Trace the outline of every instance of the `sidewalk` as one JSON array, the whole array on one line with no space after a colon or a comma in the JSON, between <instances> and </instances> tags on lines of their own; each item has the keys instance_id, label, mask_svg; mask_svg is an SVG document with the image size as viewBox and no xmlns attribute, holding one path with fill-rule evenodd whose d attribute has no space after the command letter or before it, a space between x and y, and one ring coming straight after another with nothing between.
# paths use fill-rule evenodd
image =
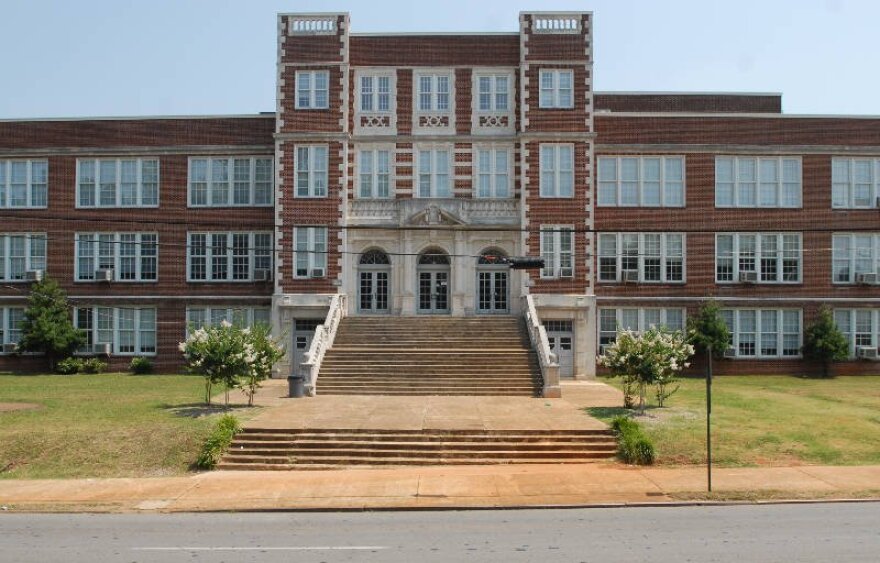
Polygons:
<instances>
[{"instance_id":1,"label":"sidewalk","mask_svg":"<svg viewBox=\"0 0 880 563\"><path fill-rule=\"evenodd\" d=\"M330 509L402 509L570 506L675 502L676 496L705 493L706 468L636 468L607 463L576 465L435 466L410 468L275 472L216 472L170 478L49 480L0 480L0 504L9 511L163 512ZM712 473L715 492L774 493L775 498L802 498L812 496L827 498L847 498L858 492L880 498L880 466L835 467L817 466L717 469Z\"/></svg>"}]
</instances>

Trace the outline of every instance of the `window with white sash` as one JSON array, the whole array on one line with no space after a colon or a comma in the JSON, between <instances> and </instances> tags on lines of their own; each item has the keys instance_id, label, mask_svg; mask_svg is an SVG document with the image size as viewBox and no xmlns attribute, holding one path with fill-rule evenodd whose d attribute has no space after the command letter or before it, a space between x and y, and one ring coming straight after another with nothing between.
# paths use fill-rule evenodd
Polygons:
<instances>
[{"instance_id":1,"label":"window with white sash","mask_svg":"<svg viewBox=\"0 0 880 563\"><path fill-rule=\"evenodd\" d=\"M47 235L43 233L1 233L0 238L0 281L27 281L27 271L45 271L46 267L47 245Z\"/></svg>"},{"instance_id":2,"label":"window with white sash","mask_svg":"<svg viewBox=\"0 0 880 563\"><path fill-rule=\"evenodd\" d=\"M295 170L296 185L295 190L295 197L302 198L313 198L326 197L328 193L328 147L324 145L296 145Z\"/></svg>"},{"instance_id":3,"label":"window with white sash","mask_svg":"<svg viewBox=\"0 0 880 563\"><path fill-rule=\"evenodd\" d=\"M880 233L835 233L832 238L832 281L839 284L856 283L863 280L867 281L866 275L877 275L880 270ZM870 281L875 284L875 279Z\"/></svg>"},{"instance_id":4,"label":"window with white sash","mask_svg":"<svg viewBox=\"0 0 880 563\"><path fill-rule=\"evenodd\" d=\"M295 109L329 109L329 71L323 70L317 71L297 71L295 75L296 91L296 96Z\"/></svg>"},{"instance_id":5,"label":"window with white sash","mask_svg":"<svg viewBox=\"0 0 880 563\"><path fill-rule=\"evenodd\" d=\"M640 334L652 328L662 327L674 331L685 331L685 309L681 308L599 308L599 336L600 354L602 346L613 344L616 340L618 330L627 330Z\"/></svg>"},{"instance_id":6,"label":"window with white sash","mask_svg":"<svg viewBox=\"0 0 880 563\"><path fill-rule=\"evenodd\" d=\"M802 339L801 327L802 321L802 312L798 309L721 309L720 314L731 334L730 347L727 354L735 357L766 358L799 357L801 353Z\"/></svg>"},{"instance_id":7,"label":"window with white sash","mask_svg":"<svg viewBox=\"0 0 880 563\"><path fill-rule=\"evenodd\" d=\"M540 83L539 108L549 108L568 109L573 108L573 70L549 69L540 70Z\"/></svg>"},{"instance_id":8,"label":"window with white sash","mask_svg":"<svg viewBox=\"0 0 880 563\"><path fill-rule=\"evenodd\" d=\"M248 282L258 279L255 274L259 271L271 272L273 265L273 253L272 232L189 232L188 237L188 247L187 282Z\"/></svg>"},{"instance_id":9,"label":"window with white sash","mask_svg":"<svg viewBox=\"0 0 880 563\"><path fill-rule=\"evenodd\" d=\"M155 159L77 159L77 207L83 208L96 207L156 207L159 203L159 161Z\"/></svg>"},{"instance_id":10,"label":"window with white sash","mask_svg":"<svg viewBox=\"0 0 880 563\"><path fill-rule=\"evenodd\" d=\"M158 233L101 233L75 233L76 270L75 281L106 281L97 270L112 270L114 281L137 282L155 282L158 278Z\"/></svg>"},{"instance_id":11,"label":"window with white sash","mask_svg":"<svg viewBox=\"0 0 880 563\"><path fill-rule=\"evenodd\" d=\"M313 227L299 226L293 228L294 240L294 278L323 278L327 276L327 269L328 229L324 227Z\"/></svg>"},{"instance_id":12,"label":"window with white sash","mask_svg":"<svg viewBox=\"0 0 880 563\"><path fill-rule=\"evenodd\" d=\"M416 102L414 106L419 113L449 113L452 108L451 103L453 92L453 75L449 73L414 73Z\"/></svg>"},{"instance_id":13,"label":"window with white sash","mask_svg":"<svg viewBox=\"0 0 880 563\"><path fill-rule=\"evenodd\" d=\"M393 79L391 74L384 73L370 74L363 74L359 73L358 78L359 95L358 100L359 103L358 108L360 112L371 113L389 113L393 111L394 105Z\"/></svg>"},{"instance_id":14,"label":"window with white sash","mask_svg":"<svg viewBox=\"0 0 880 563\"><path fill-rule=\"evenodd\" d=\"M358 150L358 167L356 196L360 198L388 198L392 196L392 157L394 153L393 146L378 148L367 148Z\"/></svg>"},{"instance_id":15,"label":"window with white sash","mask_svg":"<svg viewBox=\"0 0 880 563\"><path fill-rule=\"evenodd\" d=\"M669 207L681 207L685 206L684 185L684 157L598 157L598 189L597 206Z\"/></svg>"},{"instance_id":16,"label":"window with white sash","mask_svg":"<svg viewBox=\"0 0 880 563\"><path fill-rule=\"evenodd\" d=\"M482 112L508 112L510 109L510 88L513 77L509 74L495 74L475 73L474 79L476 86L475 90L476 96L476 110Z\"/></svg>"},{"instance_id":17,"label":"window with white sash","mask_svg":"<svg viewBox=\"0 0 880 563\"><path fill-rule=\"evenodd\" d=\"M678 283L685 282L685 235L680 233L603 233L598 235L599 257L599 282L605 282Z\"/></svg>"},{"instance_id":18,"label":"window with white sash","mask_svg":"<svg viewBox=\"0 0 880 563\"><path fill-rule=\"evenodd\" d=\"M800 283L802 264L802 237L800 233L717 233L716 238L716 283Z\"/></svg>"},{"instance_id":19,"label":"window with white sash","mask_svg":"<svg viewBox=\"0 0 880 563\"><path fill-rule=\"evenodd\" d=\"M45 208L48 204L48 160L0 160L0 208Z\"/></svg>"},{"instance_id":20,"label":"window with white sash","mask_svg":"<svg viewBox=\"0 0 880 563\"><path fill-rule=\"evenodd\" d=\"M507 147L499 147L474 145L475 198L506 198L511 197L510 181L511 175L511 149Z\"/></svg>"},{"instance_id":21,"label":"window with white sash","mask_svg":"<svg viewBox=\"0 0 880 563\"><path fill-rule=\"evenodd\" d=\"M25 308L21 307L0 307L0 345L11 344L18 344L22 335L22 326L25 315ZM0 354L7 353L0 348Z\"/></svg>"},{"instance_id":22,"label":"window with white sash","mask_svg":"<svg viewBox=\"0 0 880 563\"><path fill-rule=\"evenodd\" d=\"M273 202L273 168L272 157L221 157L219 158L190 158L188 183L189 195L188 199L190 207L261 206L271 206Z\"/></svg>"},{"instance_id":23,"label":"window with white sash","mask_svg":"<svg viewBox=\"0 0 880 563\"><path fill-rule=\"evenodd\" d=\"M858 357L858 348L877 348L880 341L878 334L878 327L880 327L880 309L859 308L857 309L835 309L833 313L836 326L845 336L849 345L850 357Z\"/></svg>"},{"instance_id":24,"label":"window with white sash","mask_svg":"<svg viewBox=\"0 0 880 563\"><path fill-rule=\"evenodd\" d=\"M717 156L715 163L715 185L716 207L757 207L780 208L800 208L802 204L802 186L801 159L796 157L737 157Z\"/></svg>"},{"instance_id":25,"label":"window with white sash","mask_svg":"<svg viewBox=\"0 0 880 563\"><path fill-rule=\"evenodd\" d=\"M574 147L570 144L540 144L540 196L546 198L572 198L574 193Z\"/></svg>"},{"instance_id":26,"label":"window with white sash","mask_svg":"<svg viewBox=\"0 0 880 563\"><path fill-rule=\"evenodd\" d=\"M416 166L417 186L416 197L423 198L445 198L452 197L452 160L453 150L451 146L441 147L416 147L417 157Z\"/></svg>"},{"instance_id":27,"label":"window with white sash","mask_svg":"<svg viewBox=\"0 0 880 563\"><path fill-rule=\"evenodd\" d=\"M270 307L261 307L235 306L229 307L223 306L221 307L187 307L186 311L187 325L187 330L215 326L219 326L224 320L236 326L244 328L260 325L270 326Z\"/></svg>"},{"instance_id":28,"label":"window with white sash","mask_svg":"<svg viewBox=\"0 0 880 563\"><path fill-rule=\"evenodd\" d=\"M880 207L877 202L880 195L880 158L832 158L832 208L873 208Z\"/></svg>"},{"instance_id":29,"label":"window with white sash","mask_svg":"<svg viewBox=\"0 0 880 563\"><path fill-rule=\"evenodd\" d=\"M109 344L111 353L115 355L155 355L157 349L156 308L79 307L74 309L74 325L86 333L86 344L80 349L81 353L94 353L97 346Z\"/></svg>"},{"instance_id":30,"label":"window with white sash","mask_svg":"<svg viewBox=\"0 0 880 563\"><path fill-rule=\"evenodd\" d=\"M544 267L541 271L541 278L546 279L571 278L574 276L574 233L571 226L551 225L541 226L540 237L540 248L541 256L544 260Z\"/></svg>"}]
</instances>

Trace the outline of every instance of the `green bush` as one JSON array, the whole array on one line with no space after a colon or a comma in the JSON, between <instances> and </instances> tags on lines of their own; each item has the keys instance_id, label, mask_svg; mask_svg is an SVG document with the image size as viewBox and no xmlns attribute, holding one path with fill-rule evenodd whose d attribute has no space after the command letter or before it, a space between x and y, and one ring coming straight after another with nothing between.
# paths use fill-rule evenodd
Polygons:
<instances>
[{"instance_id":1,"label":"green bush","mask_svg":"<svg viewBox=\"0 0 880 563\"><path fill-rule=\"evenodd\" d=\"M89 358L82 361L81 373L90 374L98 374L102 373L107 369L108 365L107 363L100 360L99 358L93 357L94 358Z\"/></svg>"},{"instance_id":2,"label":"green bush","mask_svg":"<svg viewBox=\"0 0 880 563\"><path fill-rule=\"evenodd\" d=\"M56 366L56 372L63 375L72 375L81 372L83 368L83 359L75 357L68 357L58 362Z\"/></svg>"},{"instance_id":3,"label":"green bush","mask_svg":"<svg viewBox=\"0 0 880 563\"><path fill-rule=\"evenodd\" d=\"M132 359L130 363L129 370L134 374L140 375L143 374L148 374L152 372L153 368L152 362L148 358L139 356Z\"/></svg>"},{"instance_id":4,"label":"green bush","mask_svg":"<svg viewBox=\"0 0 880 563\"><path fill-rule=\"evenodd\" d=\"M205 441L199 454L196 461L196 466L201 469L213 469L231 443L234 436L241 428L239 421L235 416L226 414L222 416L217 422L212 432Z\"/></svg>"},{"instance_id":5,"label":"green bush","mask_svg":"<svg viewBox=\"0 0 880 563\"><path fill-rule=\"evenodd\" d=\"M628 417L622 415L614 418L611 423L612 429L618 434L618 456L624 463L640 465L652 465L656 457L654 446L650 439L643 431L639 424Z\"/></svg>"}]
</instances>

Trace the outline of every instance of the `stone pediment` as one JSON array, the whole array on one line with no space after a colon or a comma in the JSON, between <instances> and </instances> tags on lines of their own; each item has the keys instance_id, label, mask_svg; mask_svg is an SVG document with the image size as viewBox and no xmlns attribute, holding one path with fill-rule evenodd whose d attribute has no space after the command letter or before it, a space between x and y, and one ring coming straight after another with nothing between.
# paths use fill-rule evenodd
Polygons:
<instances>
[{"instance_id":1,"label":"stone pediment","mask_svg":"<svg viewBox=\"0 0 880 563\"><path fill-rule=\"evenodd\" d=\"M425 208L411 214L404 219L404 225L441 227L446 226L451 227L465 225L465 221L455 214L436 203L428 204Z\"/></svg>"}]
</instances>

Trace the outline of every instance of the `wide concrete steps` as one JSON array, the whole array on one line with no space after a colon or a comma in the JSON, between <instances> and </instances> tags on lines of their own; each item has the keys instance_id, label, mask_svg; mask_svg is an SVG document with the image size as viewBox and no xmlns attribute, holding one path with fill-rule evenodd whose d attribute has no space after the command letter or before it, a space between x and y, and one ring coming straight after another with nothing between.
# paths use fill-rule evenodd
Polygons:
<instances>
[{"instance_id":1,"label":"wide concrete steps","mask_svg":"<svg viewBox=\"0 0 880 563\"><path fill-rule=\"evenodd\" d=\"M512 464L517 463L586 463L613 457L616 450L616 439L609 430L566 430L552 431L530 430L412 430L408 431L353 429L246 429L238 434L218 465L218 469L247 469L276 470L333 468L348 466Z\"/></svg>"}]
</instances>

